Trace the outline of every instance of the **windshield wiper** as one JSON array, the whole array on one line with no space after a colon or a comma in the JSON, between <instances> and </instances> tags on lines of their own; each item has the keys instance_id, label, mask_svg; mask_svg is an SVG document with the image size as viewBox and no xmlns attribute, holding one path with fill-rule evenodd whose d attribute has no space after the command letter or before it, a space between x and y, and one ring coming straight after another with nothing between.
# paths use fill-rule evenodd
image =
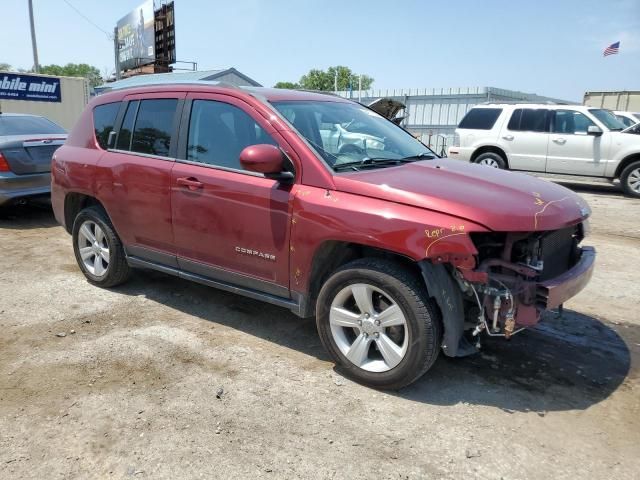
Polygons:
<instances>
[{"instance_id":1,"label":"windshield wiper","mask_svg":"<svg viewBox=\"0 0 640 480\"><path fill-rule=\"evenodd\" d=\"M395 158L373 158L367 157L362 160L342 163L333 166L334 170L338 171L344 169L348 169L359 170L363 168L368 168L382 166L394 166L415 161L412 157L393 159Z\"/></svg>"},{"instance_id":2,"label":"windshield wiper","mask_svg":"<svg viewBox=\"0 0 640 480\"><path fill-rule=\"evenodd\" d=\"M404 157L401 160L409 161L414 160L429 160L438 158L435 154L427 152L424 152L417 155L415 155Z\"/></svg>"}]
</instances>

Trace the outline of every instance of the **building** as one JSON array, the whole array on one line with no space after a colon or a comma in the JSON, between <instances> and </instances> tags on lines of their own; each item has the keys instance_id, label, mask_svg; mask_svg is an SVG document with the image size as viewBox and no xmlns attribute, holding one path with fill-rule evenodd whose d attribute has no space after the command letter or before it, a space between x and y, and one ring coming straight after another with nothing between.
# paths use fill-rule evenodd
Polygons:
<instances>
[{"instance_id":1,"label":"building","mask_svg":"<svg viewBox=\"0 0 640 480\"><path fill-rule=\"evenodd\" d=\"M583 103L588 106L619 111L640 112L640 91L635 91L589 91L585 93Z\"/></svg>"},{"instance_id":2,"label":"building","mask_svg":"<svg viewBox=\"0 0 640 480\"><path fill-rule=\"evenodd\" d=\"M71 129L89 101L89 86L86 79L74 77L61 77L48 75L14 72L0 72L0 112L30 114L43 116L55 122L67 130Z\"/></svg>"},{"instance_id":3,"label":"building","mask_svg":"<svg viewBox=\"0 0 640 480\"><path fill-rule=\"evenodd\" d=\"M95 88L97 94L114 89L161 83L172 83L202 81L216 81L225 83L236 86L252 86L261 87L259 83L234 68L227 68L227 69L165 73L138 75L105 84Z\"/></svg>"},{"instance_id":4,"label":"building","mask_svg":"<svg viewBox=\"0 0 640 480\"><path fill-rule=\"evenodd\" d=\"M342 97L351 98L367 105L379 98L391 98L406 104L405 118L401 125L438 153L442 153L451 142L456 127L465 114L475 105L485 102L532 102L577 103L538 95L491 87L461 87L463 88L403 89L371 90L367 91L343 91L337 93Z\"/></svg>"}]
</instances>

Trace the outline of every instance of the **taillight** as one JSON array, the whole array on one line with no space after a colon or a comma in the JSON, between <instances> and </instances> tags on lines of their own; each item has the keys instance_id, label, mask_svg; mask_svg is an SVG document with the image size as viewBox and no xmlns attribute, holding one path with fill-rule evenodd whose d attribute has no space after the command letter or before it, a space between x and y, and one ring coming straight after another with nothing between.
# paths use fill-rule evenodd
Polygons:
<instances>
[{"instance_id":1,"label":"taillight","mask_svg":"<svg viewBox=\"0 0 640 480\"><path fill-rule=\"evenodd\" d=\"M0 172L10 172L11 170L8 163L6 159L3 155L4 154L0 153Z\"/></svg>"}]
</instances>

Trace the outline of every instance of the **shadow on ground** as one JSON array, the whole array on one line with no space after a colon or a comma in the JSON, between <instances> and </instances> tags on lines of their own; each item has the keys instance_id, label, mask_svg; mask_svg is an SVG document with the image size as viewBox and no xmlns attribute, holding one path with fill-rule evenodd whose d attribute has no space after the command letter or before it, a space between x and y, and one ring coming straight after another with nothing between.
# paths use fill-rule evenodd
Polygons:
<instances>
[{"instance_id":1,"label":"shadow on ground","mask_svg":"<svg viewBox=\"0 0 640 480\"><path fill-rule=\"evenodd\" d=\"M555 180L555 182L576 192L576 193L603 194L622 198L626 197L623 193L619 184L597 183L582 183L563 180Z\"/></svg>"},{"instance_id":2,"label":"shadow on ground","mask_svg":"<svg viewBox=\"0 0 640 480\"><path fill-rule=\"evenodd\" d=\"M46 228L59 226L55 219L49 202L44 201L36 201L22 205L15 205L0 207L0 229L14 229L23 230L41 228Z\"/></svg>"},{"instance_id":3,"label":"shadow on ground","mask_svg":"<svg viewBox=\"0 0 640 480\"><path fill-rule=\"evenodd\" d=\"M407 400L438 405L451 405L462 402L481 405L490 405L509 411L549 411L585 409L607 398L624 383L630 369L630 352L625 342L614 329L599 320L566 309L561 318L550 312L539 327L519 334L508 341L501 338L483 338L482 354L456 360L441 356L434 366L420 381L394 394ZM131 282L117 289L126 295L141 295L182 312L229 327L324 360L330 360L319 341L313 319L301 319L284 309L152 271L137 271ZM640 328L630 325L625 331L631 342L640 342Z\"/></svg>"}]
</instances>

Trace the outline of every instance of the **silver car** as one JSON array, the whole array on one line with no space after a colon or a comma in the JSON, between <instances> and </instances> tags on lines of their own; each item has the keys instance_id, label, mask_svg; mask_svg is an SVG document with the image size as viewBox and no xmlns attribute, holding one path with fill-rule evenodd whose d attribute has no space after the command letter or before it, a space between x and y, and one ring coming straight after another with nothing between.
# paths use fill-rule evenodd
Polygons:
<instances>
[{"instance_id":1,"label":"silver car","mask_svg":"<svg viewBox=\"0 0 640 480\"><path fill-rule=\"evenodd\" d=\"M35 197L48 196L50 192L50 173L52 157L56 149L64 143L67 137L66 132L62 127L43 117L39 116L22 114L0 113L0 206L16 203L23 203L30 198Z\"/></svg>"}]
</instances>

